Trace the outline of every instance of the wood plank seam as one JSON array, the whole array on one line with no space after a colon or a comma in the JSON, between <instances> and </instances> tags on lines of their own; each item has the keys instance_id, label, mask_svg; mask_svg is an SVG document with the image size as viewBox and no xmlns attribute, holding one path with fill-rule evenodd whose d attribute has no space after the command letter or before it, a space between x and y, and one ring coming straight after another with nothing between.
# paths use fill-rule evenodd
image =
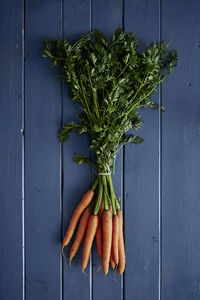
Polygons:
<instances>
[{"instance_id":1,"label":"wood plank seam","mask_svg":"<svg viewBox=\"0 0 200 300\"><path fill-rule=\"evenodd\" d=\"M60 243L60 300L63 300L64 298L64 266L65 260L61 253L62 245L61 245L64 234L63 222L64 222L63 198L64 184L64 176L63 155L63 145L64 144L60 143L60 228L61 228L60 232L61 236ZM64 0L61 0L61 39L64 39ZM63 83L61 80L61 123L61 128L64 124L63 117Z\"/></svg>"},{"instance_id":2,"label":"wood plank seam","mask_svg":"<svg viewBox=\"0 0 200 300\"><path fill-rule=\"evenodd\" d=\"M121 170L122 174L121 175L122 193L122 203L123 217L125 221L125 154L126 146L124 145L122 149L122 166ZM121 300L124 300L125 298L125 288L124 290L125 284L125 274L124 272L121 276ZM122 29L125 30L125 0L122 0ZM125 222L123 222L124 241L125 248L126 250L126 233ZM126 270L125 271L126 273Z\"/></svg>"},{"instance_id":3,"label":"wood plank seam","mask_svg":"<svg viewBox=\"0 0 200 300\"><path fill-rule=\"evenodd\" d=\"M22 294L23 300L27 299L26 298L26 282L25 284L26 278L26 251L25 230L25 0L22 0L22 29L21 27L22 33L22 122L21 126L22 146L22 167L22 218L22 271L23 281L22 286L23 290Z\"/></svg>"},{"instance_id":4,"label":"wood plank seam","mask_svg":"<svg viewBox=\"0 0 200 300\"><path fill-rule=\"evenodd\" d=\"M158 294L159 300L162 300L162 112L163 111L159 110L159 184L159 197L158 201L159 201L158 207L159 205L158 211L159 209L159 219L158 223L159 229L159 269L158 275L159 275L158 281L159 287ZM158 0L159 2L159 42L163 41L162 40L162 0ZM162 106L162 82L159 86L159 92L158 90L159 96L159 105Z\"/></svg>"}]
</instances>

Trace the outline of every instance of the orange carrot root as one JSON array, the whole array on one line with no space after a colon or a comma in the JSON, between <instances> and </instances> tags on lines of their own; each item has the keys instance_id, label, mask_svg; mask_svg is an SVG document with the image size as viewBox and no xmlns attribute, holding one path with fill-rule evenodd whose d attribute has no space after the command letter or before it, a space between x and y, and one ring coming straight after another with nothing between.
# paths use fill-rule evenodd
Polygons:
<instances>
[{"instance_id":1,"label":"orange carrot root","mask_svg":"<svg viewBox=\"0 0 200 300\"><path fill-rule=\"evenodd\" d=\"M82 270L84 273L84 271L87 266L91 250L93 241L95 236L98 224L98 216L94 215L91 215L89 219L88 226L87 225L87 230L85 239L84 244L83 254L81 266L82 266Z\"/></svg>"},{"instance_id":2,"label":"orange carrot root","mask_svg":"<svg viewBox=\"0 0 200 300\"><path fill-rule=\"evenodd\" d=\"M104 210L103 214L102 215L102 220L103 238L103 246L102 259L103 271L105 275L108 273L109 267L110 257L111 253L112 239L112 212L109 210Z\"/></svg>"},{"instance_id":3,"label":"orange carrot root","mask_svg":"<svg viewBox=\"0 0 200 300\"><path fill-rule=\"evenodd\" d=\"M110 265L113 271L115 270L116 265L112 255L111 253L110 260Z\"/></svg>"},{"instance_id":4,"label":"orange carrot root","mask_svg":"<svg viewBox=\"0 0 200 300\"><path fill-rule=\"evenodd\" d=\"M94 191L91 189L86 192L76 208L77 209L75 209L69 224L65 235L62 244L62 251L63 253L63 248L68 245L70 241L75 229L79 219L81 215L86 208L91 202L93 198L94 194Z\"/></svg>"},{"instance_id":5,"label":"orange carrot root","mask_svg":"<svg viewBox=\"0 0 200 300\"><path fill-rule=\"evenodd\" d=\"M114 216L113 217L113 226L112 243L112 253L113 259L116 265L118 264L119 260L119 253L118 249L119 239L119 222L118 215Z\"/></svg>"},{"instance_id":6,"label":"orange carrot root","mask_svg":"<svg viewBox=\"0 0 200 300\"><path fill-rule=\"evenodd\" d=\"M91 209L90 211L88 207L83 214L80 221L79 225L74 242L73 243L70 250L69 256L70 264L71 262L71 261L76 254L81 244L86 232L89 218L91 214Z\"/></svg>"},{"instance_id":7,"label":"orange carrot root","mask_svg":"<svg viewBox=\"0 0 200 300\"><path fill-rule=\"evenodd\" d=\"M101 259L102 255L102 223L100 218L99 221L100 225L99 223L98 226L96 233L96 245L98 254Z\"/></svg>"},{"instance_id":8,"label":"orange carrot root","mask_svg":"<svg viewBox=\"0 0 200 300\"><path fill-rule=\"evenodd\" d=\"M102 216L103 206L103 202L102 200L102 204L99 210L98 215L98 225L96 233L96 245L98 254L101 259L102 256L102 246L103 242L102 233Z\"/></svg>"},{"instance_id":9,"label":"orange carrot root","mask_svg":"<svg viewBox=\"0 0 200 300\"><path fill-rule=\"evenodd\" d=\"M120 275L124 272L125 268L125 249L124 245L123 228L123 216L121 211L119 210L117 213L119 220L119 245L118 243L119 251L119 258L118 271Z\"/></svg>"}]
</instances>

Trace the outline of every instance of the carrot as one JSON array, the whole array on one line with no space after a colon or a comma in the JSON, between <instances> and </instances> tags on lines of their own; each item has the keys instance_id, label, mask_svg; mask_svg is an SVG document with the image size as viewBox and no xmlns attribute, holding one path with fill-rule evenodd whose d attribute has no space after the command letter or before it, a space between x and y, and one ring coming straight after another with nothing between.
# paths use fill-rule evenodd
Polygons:
<instances>
[{"instance_id":1,"label":"carrot","mask_svg":"<svg viewBox=\"0 0 200 300\"><path fill-rule=\"evenodd\" d=\"M119 222L118 215L114 215L116 216L113 216L113 225L112 242L112 252L113 258L116 264L118 264L119 260L118 250L119 236Z\"/></svg>"},{"instance_id":2,"label":"carrot","mask_svg":"<svg viewBox=\"0 0 200 300\"><path fill-rule=\"evenodd\" d=\"M113 270L115 269L116 265L112 255L111 253L110 260L110 265Z\"/></svg>"},{"instance_id":3,"label":"carrot","mask_svg":"<svg viewBox=\"0 0 200 300\"><path fill-rule=\"evenodd\" d=\"M95 236L98 224L98 216L96 215L91 215L89 219L88 226L87 225L87 230L85 239L84 244L83 254L81 266L82 266L82 270L84 273L84 271L87 266L93 241Z\"/></svg>"},{"instance_id":4,"label":"carrot","mask_svg":"<svg viewBox=\"0 0 200 300\"><path fill-rule=\"evenodd\" d=\"M98 213L98 225L96 233L96 244L97 250L99 257L102 257L102 216L103 206L102 204L101 206ZM102 203L103 204L103 200Z\"/></svg>"},{"instance_id":5,"label":"carrot","mask_svg":"<svg viewBox=\"0 0 200 300\"><path fill-rule=\"evenodd\" d=\"M91 209L90 211L88 207L84 212L81 218L79 225L74 242L73 243L70 250L69 257L70 262L76 254L80 246L86 232L89 218L91 214Z\"/></svg>"},{"instance_id":6,"label":"carrot","mask_svg":"<svg viewBox=\"0 0 200 300\"><path fill-rule=\"evenodd\" d=\"M102 220L103 238L103 248L102 259L103 271L105 275L108 273L109 268L109 264L111 252L112 240L112 214L111 210L104 210L103 214L102 215Z\"/></svg>"},{"instance_id":7,"label":"carrot","mask_svg":"<svg viewBox=\"0 0 200 300\"><path fill-rule=\"evenodd\" d=\"M99 223L98 226L96 233L96 245L98 254L101 259L102 255L102 226L101 217L99 220L100 225Z\"/></svg>"},{"instance_id":8,"label":"carrot","mask_svg":"<svg viewBox=\"0 0 200 300\"><path fill-rule=\"evenodd\" d=\"M73 234L78 221L82 213L90 203L92 200L94 195L94 191L91 189L85 193L83 197L74 211L67 229L67 231L63 240L62 245L62 251L65 246L67 246L70 241Z\"/></svg>"},{"instance_id":9,"label":"carrot","mask_svg":"<svg viewBox=\"0 0 200 300\"><path fill-rule=\"evenodd\" d=\"M125 268L125 249L124 245L123 228L123 218L122 211L120 210L118 210L117 213L119 220L119 245L118 243L119 251L119 258L118 271L120 275L124 272Z\"/></svg>"}]
</instances>

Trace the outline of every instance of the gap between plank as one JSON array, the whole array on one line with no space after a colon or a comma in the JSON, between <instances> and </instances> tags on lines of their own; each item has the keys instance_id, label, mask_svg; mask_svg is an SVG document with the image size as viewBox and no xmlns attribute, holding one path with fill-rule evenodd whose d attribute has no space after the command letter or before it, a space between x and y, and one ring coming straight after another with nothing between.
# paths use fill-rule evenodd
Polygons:
<instances>
[{"instance_id":1,"label":"gap between plank","mask_svg":"<svg viewBox=\"0 0 200 300\"><path fill-rule=\"evenodd\" d=\"M122 151L122 166L121 170L122 174L121 176L122 194L122 198L123 216L125 221L125 146L123 146ZM125 299L125 288L124 290L125 284L125 276L123 273L121 276L121 300ZM125 0L122 0L122 28L123 32L125 28L124 16L125 18ZM125 229L125 222L123 222L124 240L124 244L126 240Z\"/></svg>"},{"instance_id":2,"label":"gap between plank","mask_svg":"<svg viewBox=\"0 0 200 300\"><path fill-rule=\"evenodd\" d=\"M89 294L90 300L93 300L93 274L94 276L93 271L93 249L90 254L90 289ZM93 27L93 0L90 0L90 31L92 31ZM94 173L94 169L91 165L91 184L93 184L93 177ZM91 158L93 156L92 152L91 154Z\"/></svg>"},{"instance_id":3,"label":"gap between plank","mask_svg":"<svg viewBox=\"0 0 200 300\"><path fill-rule=\"evenodd\" d=\"M60 229L61 227L60 236L60 241L62 241L64 233L63 230L63 218L64 220L63 213L64 215L63 208L63 187L64 182L63 158L63 145L64 144L60 143ZM63 246L60 246L60 300L63 300L64 298L64 286L63 282L64 276L63 277L64 271L64 260L62 254L61 247ZM61 33L61 39L64 39L64 0L61 0L61 29L60 27ZM61 128L63 125L63 84L62 80L60 85L61 91Z\"/></svg>"},{"instance_id":4,"label":"gap between plank","mask_svg":"<svg viewBox=\"0 0 200 300\"><path fill-rule=\"evenodd\" d=\"M159 300L162 300L162 112L163 111L159 110L159 296ZM163 41L162 40L162 0L158 0L159 2L159 42ZM162 105L162 84L160 84L159 89L159 105Z\"/></svg>"},{"instance_id":5,"label":"gap between plank","mask_svg":"<svg viewBox=\"0 0 200 300\"><path fill-rule=\"evenodd\" d=\"M22 74L22 105L21 109L22 114L21 127L21 139L22 137L21 144L21 151L22 166L21 164L22 171L21 176L22 174L22 192L21 190L22 196L22 284L23 292L22 296L24 300L26 299L26 281L25 283L26 277L26 259L25 238L25 201L24 197L25 193L25 139L24 135L25 125L25 0L22 0L21 4L22 6L22 16L21 20L22 24L21 26L22 34L21 40L22 46L22 70L21 68Z\"/></svg>"}]
</instances>

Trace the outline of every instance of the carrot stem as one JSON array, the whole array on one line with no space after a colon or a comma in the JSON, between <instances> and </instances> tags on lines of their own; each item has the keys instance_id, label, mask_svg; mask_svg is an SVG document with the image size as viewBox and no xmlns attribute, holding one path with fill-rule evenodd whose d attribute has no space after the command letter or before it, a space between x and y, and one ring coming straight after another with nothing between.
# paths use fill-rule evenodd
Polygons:
<instances>
[{"instance_id":1,"label":"carrot stem","mask_svg":"<svg viewBox=\"0 0 200 300\"><path fill-rule=\"evenodd\" d=\"M100 176L98 180L99 184L99 188L98 191L97 200L94 210L94 215L97 215L101 204L103 193L103 186L101 177Z\"/></svg>"},{"instance_id":2,"label":"carrot stem","mask_svg":"<svg viewBox=\"0 0 200 300\"><path fill-rule=\"evenodd\" d=\"M112 182L112 178L111 175L107 175L109 176L107 177L110 188L111 196L111 202L113 213L113 215L116 215L116 211L115 200L116 196L115 195L113 186Z\"/></svg>"},{"instance_id":3,"label":"carrot stem","mask_svg":"<svg viewBox=\"0 0 200 300\"><path fill-rule=\"evenodd\" d=\"M120 210L120 204L117 198L115 200L116 205L116 209L119 210Z\"/></svg>"},{"instance_id":4,"label":"carrot stem","mask_svg":"<svg viewBox=\"0 0 200 300\"><path fill-rule=\"evenodd\" d=\"M109 202L110 199L109 198L107 188L108 190L106 178L105 176L102 176L102 181L104 188L104 209L107 210L108 210L108 207L110 203Z\"/></svg>"},{"instance_id":5,"label":"carrot stem","mask_svg":"<svg viewBox=\"0 0 200 300\"><path fill-rule=\"evenodd\" d=\"M104 189L104 196L106 193L106 196L108 200L108 205L111 205L110 196L109 198L108 189L107 181L105 176L103 176L102 181L103 181Z\"/></svg>"},{"instance_id":6,"label":"carrot stem","mask_svg":"<svg viewBox=\"0 0 200 300\"><path fill-rule=\"evenodd\" d=\"M96 188L98 184L98 177L97 177L92 187L93 192Z\"/></svg>"},{"instance_id":7,"label":"carrot stem","mask_svg":"<svg viewBox=\"0 0 200 300\"><path fill-rule=\"evenodd\" d=\"M107 195L108 194L104 193L104 210L108 210L109 206L109 201L108 200Z\"/></svg>"}]
</instances>

